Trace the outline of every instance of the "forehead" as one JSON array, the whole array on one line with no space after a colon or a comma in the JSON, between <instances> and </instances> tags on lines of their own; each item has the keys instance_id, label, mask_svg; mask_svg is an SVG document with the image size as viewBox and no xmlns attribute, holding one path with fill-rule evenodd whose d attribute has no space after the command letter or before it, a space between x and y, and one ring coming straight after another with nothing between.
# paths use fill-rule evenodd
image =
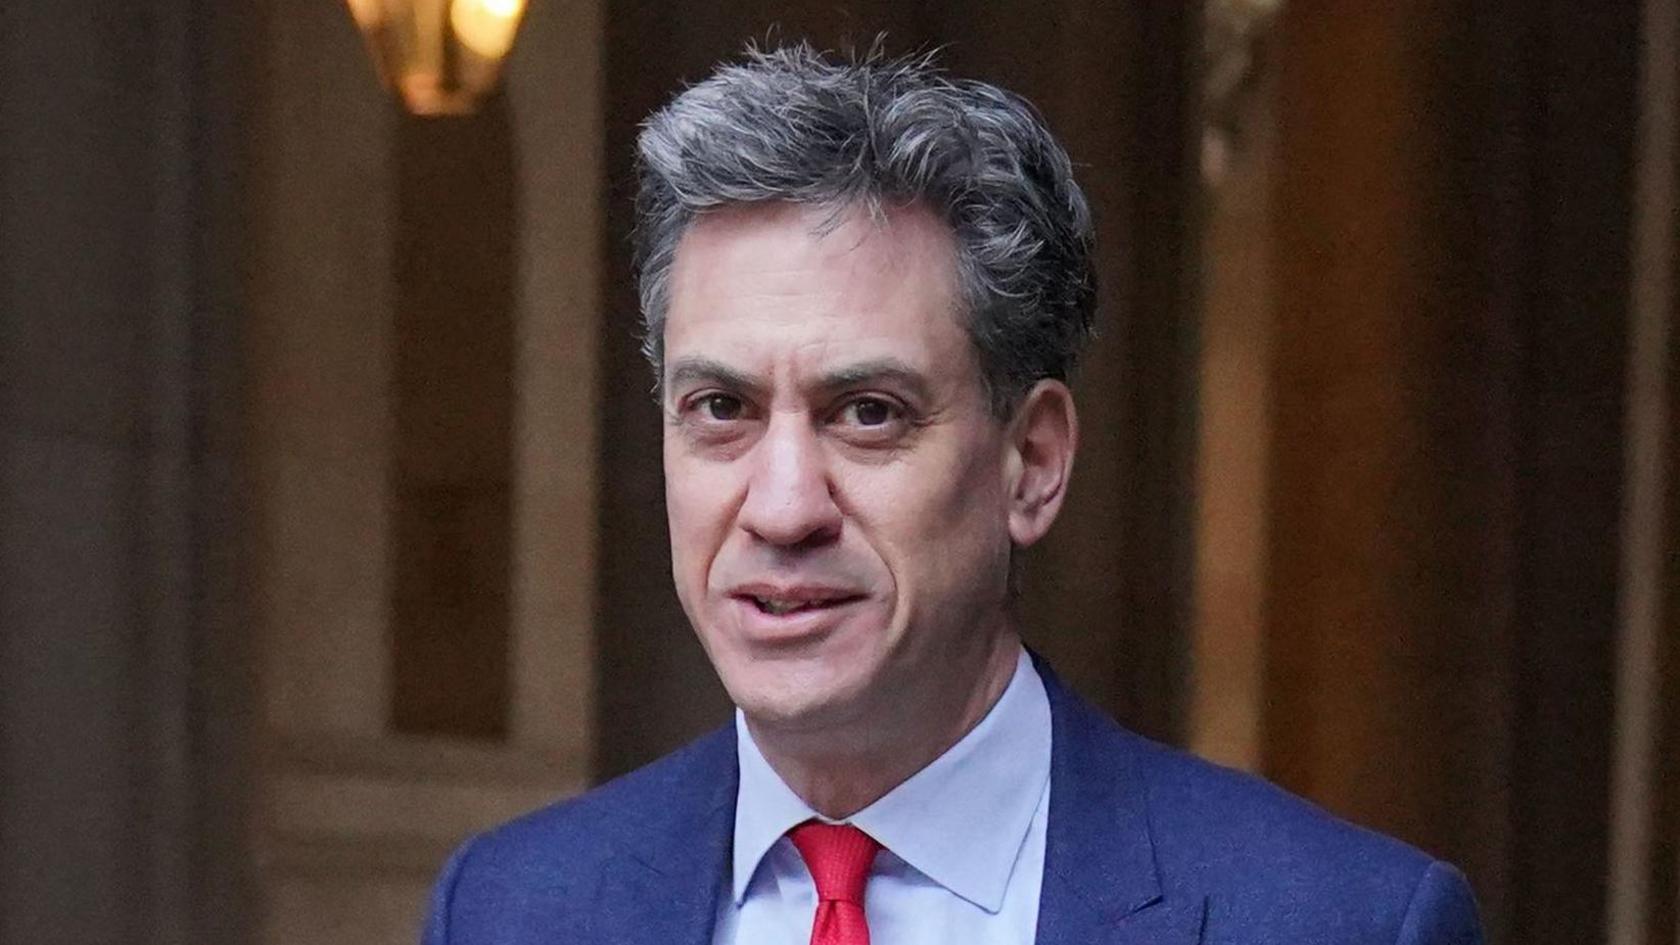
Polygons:
<instances>
[{"instance_id":1,"label":"forehead","mask_svg":"<svg viewBox=\"0 0 1680 945\"><path fill-rule=\"evenodd\" d=\"M787 204L761 204L726 208L706 214L692 224L679 242L670 276L664 343L666 364L691 353L743 362L746 369L803 368L847 358L892 356L926 370L971 367L972 358L959 313L954 243L949 228L920 206L892 208L874 217L855 207L836 216L816 208Z\"/></svg>"}]
</instances>

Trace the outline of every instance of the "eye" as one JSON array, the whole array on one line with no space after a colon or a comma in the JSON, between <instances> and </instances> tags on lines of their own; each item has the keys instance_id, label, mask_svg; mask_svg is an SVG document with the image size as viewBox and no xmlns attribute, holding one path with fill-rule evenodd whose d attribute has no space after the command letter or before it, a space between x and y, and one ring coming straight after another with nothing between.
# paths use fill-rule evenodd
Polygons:
<instances>
[{"instance_id":1,"label":"eye","mask_svg":"<svg viewBox=\"0 0 1680 945\"><path fill-rule=\"evenodd\" d=\"M711 393L698 398L693 402L693 406L700 411L706 419L721 422L733 421L741 418L744 412L744 405L740 398L721 393Z\"/></svg>"},{"instance_id":2,"label":"eye","mask_svg":"<svg viewBox=\"0 0 1680 945\"><path fill-rule=\"evenodd\" d=\"M843 409L843 414L860 427L877 427L892 422L899 412L895 405L883 399L872 397L862 397L849 402Z\"/></svg>"}]
</instances>

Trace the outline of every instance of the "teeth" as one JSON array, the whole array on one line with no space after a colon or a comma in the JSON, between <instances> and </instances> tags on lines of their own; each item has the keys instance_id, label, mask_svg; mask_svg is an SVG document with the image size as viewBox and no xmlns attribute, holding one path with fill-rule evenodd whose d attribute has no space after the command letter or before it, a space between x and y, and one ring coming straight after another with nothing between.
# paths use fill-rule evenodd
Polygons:
<instances>
[{"instance_id":1,"label":"teeth","mask_svg":"<svg viewBox=\"0 0 1680 945\"><path fill-rule=\"evenodd\" d=\"M761 608L774 615L782 615L808 606L810 602L761 598L756 598L757 602Z\"/></svg>"}]
</instances>

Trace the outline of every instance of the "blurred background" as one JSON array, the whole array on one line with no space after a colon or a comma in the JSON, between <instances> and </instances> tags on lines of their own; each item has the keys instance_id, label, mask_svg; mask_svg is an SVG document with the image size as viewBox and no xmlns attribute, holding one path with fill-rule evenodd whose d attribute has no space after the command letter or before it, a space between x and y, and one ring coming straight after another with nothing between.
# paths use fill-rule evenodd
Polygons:
<instances>
[{"instance_id":1,"label":"blurred background","mask_svg":"<svg viewBox=\"0 0 1680 945\"><path fill-rule=\"evenodd\" d=\"M656 414L636 345L628 253L634 136L641 117L751 38L942 51L950 72L999 82L1032 98L1073 154L1098 217L1102 331L1077 385L1086 439L1063 522L1028 562L1029 639L1086 695L1146 734L1252 771L1463 866L1496 944L1680 943L1680 526L1676 444L1680 2L926 0L528 0L435 0L429 15L456 43L440 53L415 46L397 0L5 0L0 9L0 942L393 944L414 940L428 883L447 851L469 832L626 771L726 719L727 704L670 591Z\"/></svg>"}]
</instances>

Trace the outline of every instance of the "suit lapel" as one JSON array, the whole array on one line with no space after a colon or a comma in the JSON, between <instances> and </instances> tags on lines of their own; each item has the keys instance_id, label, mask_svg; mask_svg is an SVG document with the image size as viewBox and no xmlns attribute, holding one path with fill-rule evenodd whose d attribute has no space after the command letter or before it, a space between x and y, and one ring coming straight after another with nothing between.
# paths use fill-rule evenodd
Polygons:
<instances>
[{"instance_id":1,"label":"suit lapel","mask_svg":"<svg viewBox=\"0 0 1680 945\"><path fill-rule=\"evenodd\" d=\"M1151 833L1146 785L1138 768L1138 755L1126 735L1075 696L1035 657L1052 708L1052 767L1044 878L1040 899L1037 945L1195 945L1200 941L1206 899L1165 888L1159 873L1154 838Z\"/></svg>"},{"instance_id":2,"label":"suit lapel","mask_svg":"<svg viewBox=\"0 0 1680 945\"><path fill-rule=\"evenodd\" d=\"M709 945L722 892L728 876L738 778L734 732L733 726L706 739L687 768L673 777L667 805L646 811L644 818L629 829L619 852L603 871L598 884L589 941L633 945Z\"/></svg>"},{"instance_id":3,"label":"suit lapel","mask_svg":"<svg viewBox=\"0 0 1680 945\"><path fill-rule=\"evenodd\" d=\"M1047 871L1041 897L1036 944L1041 945L1196 945L1201 942L1206 902L1203 897L1189 897L1179 900L1157 900L1130 912L1109 912L1091 904L1083 884L1061 873L1051 874Z\"/></svg>"}]
</instances>

